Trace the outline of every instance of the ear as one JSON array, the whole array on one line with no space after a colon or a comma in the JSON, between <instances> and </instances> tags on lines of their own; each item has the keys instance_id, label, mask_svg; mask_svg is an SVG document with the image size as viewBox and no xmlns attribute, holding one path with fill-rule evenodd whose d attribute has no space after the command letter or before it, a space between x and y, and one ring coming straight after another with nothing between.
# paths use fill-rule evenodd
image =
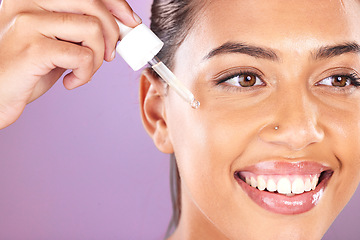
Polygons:
<instances>
[{"instance_id":1,"label":"ear","mask_svg":"<svg viewBox=\"0 0 360 240\"><path fill-rule=\"evenodd\" d=\"M154 143L159 150L163 152L168 154L173 153L173 147L171 142L169 136L166 120L166 114L164 100L167 90L165 83L162 82L156 74L149 69L143 70L140 80L140 104L142 120L144 127L149 135L153 139Z\"/></svg>"}]
</instances>

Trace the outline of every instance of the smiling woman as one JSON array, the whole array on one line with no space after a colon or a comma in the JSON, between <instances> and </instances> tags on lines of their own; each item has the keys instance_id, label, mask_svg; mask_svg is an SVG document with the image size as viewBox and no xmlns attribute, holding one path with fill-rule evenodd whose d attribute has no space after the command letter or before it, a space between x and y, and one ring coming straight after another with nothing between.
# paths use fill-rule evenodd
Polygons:
<instances>
[{"instance_id":1,"label":"smiling woman","mask_svg":"<svg viewBox=\"0 0 360 240\"><path fill-rule=\"evenodd\" d=\"M163 239L171 209L168 193L168 157L170 153L172 198L174 212L167 238L174 240L302 239L319 240L353 195L360 179L360 109L359 0L311 0L225 0L219 1L197 0L154 0L128 1L145 22L152 2L151 28L166 43L159 56L201 102L201 108L194 110L186 103L150 69L145 69L140 78L140 105L143 124L159 151L155 149L142 127L138 112L137 80L140 74L129 69L118 56L112 64L105 64L97 71L104 60L111 61L119 33L114 17L129 27L136 27L141 21L124 0L2 0L0 13L0 239L60 239ZM323 239L330 240L354 240L359 238L360 191L340 215ZM62 78L66 87L70 89L86 84L76 91L66 92L59 83L49 93L27 106L20 119L10 126L22 112L26 104L47 91L63 73L65 69L75 70ZM87 83L96 71L91 84Z\"/></svg>"},{"instance_id":2,"label":"smiling woman","mask_svg":"<svg viewBox=\"0 0 360 240\"><path fill-rule=\"evenodd\" d=\"M160 55L172 68L175 74L187 85L202 104L200 109L194 110L188 107L149 70L144 72L141 78L141 98L143 122L158 149L166 153L174 153L176 160L174 172L178 197L174 197L176 231L168 239L320 239L353 195L360 180L360 125L360 96L359 81L360 63L359 49L360 36L359 19L360 5L358 1L252 1L244 0L222 1L169 1L155 0L153 6L152 29L169 44Z\"/></svg>"}]
</instances>

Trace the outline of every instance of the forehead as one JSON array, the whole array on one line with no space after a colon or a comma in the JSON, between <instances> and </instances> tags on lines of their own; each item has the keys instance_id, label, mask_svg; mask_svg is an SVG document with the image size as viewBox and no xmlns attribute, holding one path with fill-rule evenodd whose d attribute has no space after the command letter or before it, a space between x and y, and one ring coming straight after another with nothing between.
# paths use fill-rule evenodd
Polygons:
<instances>
[{"instance_id":1,"label":"forehead","mask_svg":"<svg viewBox=\"0 0 360 240\"><path fill-rule=\"evenodd\" d=\"M360 17L360 1L353 0L255 0L217 0L208 2L199 14L195 23L187 38L179 49L184 51L186 55L198 60L204 56L213 48L221 45L228 41L233 41L244 42L267 47L283 52L295 52L299 54L307 52L317 47L321 46L353 41L359 42L360 38L360 28L359 23Z\"/></svg>"},{"instance_id":2,"label":"forehead","mask_svg":"<svg viewBox=\"0 0 360 240\"><path fill-rule=\"evenodd\" d=\"M228 34L239 30L244 34L261 32L265 35L273 35L274 31L279 34L287 36L290 32L293 35L308 33L315 36L320 36L325 33L331 33L346 32L354 20L358 18L359 2L351 0L350 1L330 0L236 0L214 1L207 5L206 14L201 17L200 21L207 25L211 25L218 29L223 29L222 34Z\"/></svg>"}]
</instances>

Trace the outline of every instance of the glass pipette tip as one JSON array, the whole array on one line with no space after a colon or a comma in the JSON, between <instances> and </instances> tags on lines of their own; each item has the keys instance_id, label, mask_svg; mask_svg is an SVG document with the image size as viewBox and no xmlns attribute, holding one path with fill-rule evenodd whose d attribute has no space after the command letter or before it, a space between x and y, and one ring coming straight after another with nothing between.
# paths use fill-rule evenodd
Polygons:
<instances>
[{"instance_id":1,"label":"glass pipette tip","mask_svg":"<svg viewBox=\"0 0 360 240\"><path fill-rule=\"evenodd\" d=\"M156 73L174 90L181 98L190 104L192 108L196 109L200 107L200 102L197 100L195 98L191 91L186 88L182 82L177 79L177 78L172 72L159 58L155 57L147 63L149 63L149 64Z\"/></svg>"}]
</instances>

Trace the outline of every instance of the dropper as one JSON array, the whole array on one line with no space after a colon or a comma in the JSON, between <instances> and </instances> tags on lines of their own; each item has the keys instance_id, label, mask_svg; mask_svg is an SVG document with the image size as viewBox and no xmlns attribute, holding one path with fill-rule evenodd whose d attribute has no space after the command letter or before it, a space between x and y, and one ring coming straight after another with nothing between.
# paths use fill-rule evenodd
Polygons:
<instances>
[{"instance_id":1,"label":"dropper","mask_svg":"<svg viewBox=\"0 0 360 240\"><path fill-rule=\"evenodd\" d=\"M143 23L134 28L128 27L116 19L120 32L120 41L117 46L116 50L135 72L148 64L149 64L156 73L184 100L191 105L192 108L196 109L200 107L200 102L196 100L191 91L187 89L183 83L179 81L169 68L156 56L165 44Z\"/></svg>"}]
</instances>

